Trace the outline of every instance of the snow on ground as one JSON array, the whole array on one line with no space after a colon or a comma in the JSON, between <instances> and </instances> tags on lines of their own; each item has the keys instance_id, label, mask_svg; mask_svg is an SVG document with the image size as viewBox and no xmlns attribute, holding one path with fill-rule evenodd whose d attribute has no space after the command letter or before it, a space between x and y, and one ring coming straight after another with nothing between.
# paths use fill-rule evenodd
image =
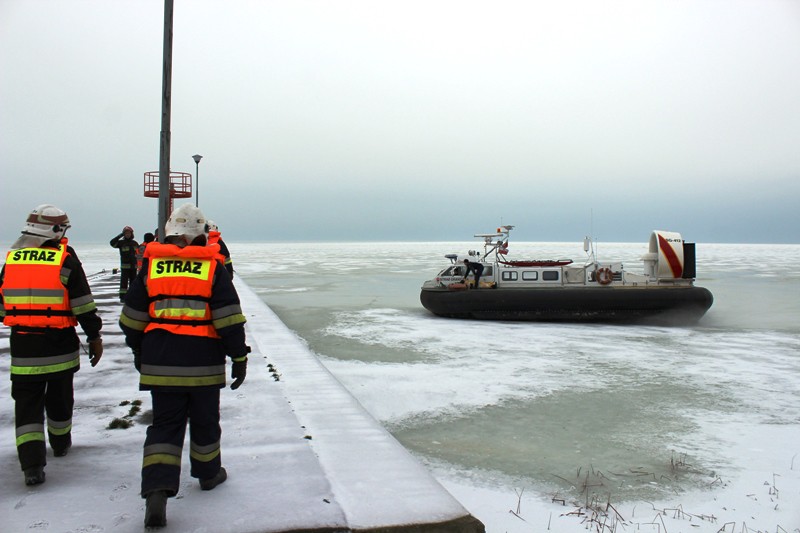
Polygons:
<instances>
[{"instance_id":1,"label":"snow on ground","mask_svg":"<svg viewBox=\"0 0 800 533\"><path fill-rule=\"evenodd\" d=\"M800 458L797 454L797 427L785 425L767 428L754 426L719 427L720 435L735 442L743 460L742 469L732 475L718 475L710 480L706 490L682 493L663 501L609 502L601 497L589 504L568 499L562 503L558 494L537 492L522 487L500 491L497 487L483 488L444 469L434 469L435 476L469 511L486 525L487 531L516 533L547 531L565 533L584 531L624 531L670 533L709 533L800 532Z\"/></svg>"}]
</instances>

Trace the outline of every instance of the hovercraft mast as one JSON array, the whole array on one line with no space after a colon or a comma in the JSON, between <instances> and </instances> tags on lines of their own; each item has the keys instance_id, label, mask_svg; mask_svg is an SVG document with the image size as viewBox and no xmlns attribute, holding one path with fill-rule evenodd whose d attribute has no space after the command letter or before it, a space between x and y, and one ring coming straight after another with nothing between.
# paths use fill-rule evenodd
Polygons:
<instances>
[{"instance_id":1,"label":"hovercraft mast","mask_svg":"<svg viewBox=\"0 0 800 533\"><path fill-rule=\"evenodd\" d=\"M514 227L513 225L504 225L499 227L498 227L495 233L488 234L475 234L474 237L484 239L484 253L480 260L485 260L494 251L496 256L500 255L504 255L508 253L509 238L510 232ZM476 252L470 251L470 255L480 255ZM499 238L496 242L493 239Z\"/></svg>"}]
</instances>

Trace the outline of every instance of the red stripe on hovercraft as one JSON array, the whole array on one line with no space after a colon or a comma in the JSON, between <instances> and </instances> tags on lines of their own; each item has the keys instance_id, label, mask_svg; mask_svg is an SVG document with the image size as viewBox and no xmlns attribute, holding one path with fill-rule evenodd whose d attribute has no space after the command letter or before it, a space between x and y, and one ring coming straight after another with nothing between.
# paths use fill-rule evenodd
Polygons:
<instances>
[{"instance_id":1,"label":"red stripe on hovercraft","mask_svg":"<svg viewBox=\"0 0 800 533\"><path fill-rule=\"evenodd\" d=\"M683 269L680 260L677 256L672 246L662 235L658 234L660 248L667 260L674 278L678 278L682 277Z\"/></svg>"}]
</instances>

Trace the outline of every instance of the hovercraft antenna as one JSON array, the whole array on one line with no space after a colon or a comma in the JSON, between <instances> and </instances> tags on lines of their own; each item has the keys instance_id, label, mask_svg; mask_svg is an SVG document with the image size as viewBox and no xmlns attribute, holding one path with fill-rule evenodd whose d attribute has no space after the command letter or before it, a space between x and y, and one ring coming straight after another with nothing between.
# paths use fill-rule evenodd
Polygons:
<instances>
[{"instance_id":1,"label":"hovercraft antenna","mask_svg":"<svg viewBox=\"0 0 800 533\"><path fill-rule=\"evenodd\" d=\"M587 235L584 239L584 251L587 255L587 263L597 262L597 258L594 245L593 220L593 209L590 209L590 233L591 237Z\"/></svg>"},{"instance_id":2,"label":"hovercraft antenna","mask_svg":"<svg viewBox=\"0 0 800 533\"><path fill-rule=\"evenodd\" d=\"M592 238L587 235L584 239L584 243L583 247L584 251L587 255L587 264L592 262L596 262L596 257L593 244L594 244Z\"/></svg>"},{"instance_id":3,"label":"hovercraft antenna","mask_svg":"<svg viewBox=\"0 0 800 533\"><path fill-rule=\"evenodd\" d=\"M493 252L501 254L507 253L510 231L515 227L512 225L502 225L496 229L496 233L475 234L474 237L484 239L484 252L481 259L484 260ZM497 242L493 240L497 238Z\"/></svg>"}]
</instances>

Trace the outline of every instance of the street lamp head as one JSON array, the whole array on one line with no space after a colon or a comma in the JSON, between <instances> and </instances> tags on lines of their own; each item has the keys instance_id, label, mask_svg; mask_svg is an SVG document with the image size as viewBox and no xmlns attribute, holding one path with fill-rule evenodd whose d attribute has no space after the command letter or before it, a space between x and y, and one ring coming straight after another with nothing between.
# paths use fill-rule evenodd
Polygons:
<instances>
[{"instance_id":1,"label":"street lamp head","mask_svg":"<svg viewBox=\"0 0 800 533\"><path fill-rule=\"evenodd\" d=\"M191 156L196 164L196 189L195 193L196 207L199 207L199 163L203 156L198 154Z\"/></svg>"}]
</instances>

